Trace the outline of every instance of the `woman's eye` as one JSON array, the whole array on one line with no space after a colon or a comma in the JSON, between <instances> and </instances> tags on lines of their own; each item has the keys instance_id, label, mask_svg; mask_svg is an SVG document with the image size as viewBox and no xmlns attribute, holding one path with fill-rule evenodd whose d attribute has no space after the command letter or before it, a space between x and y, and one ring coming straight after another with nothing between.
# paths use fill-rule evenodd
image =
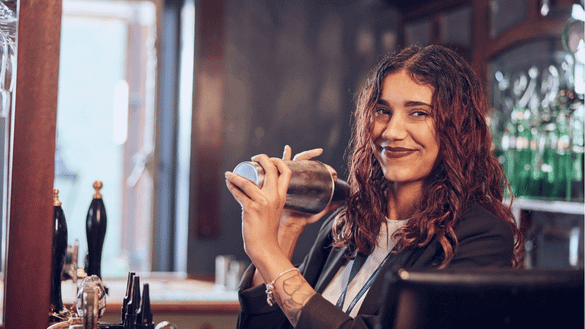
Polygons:
<instances>
[{"instance_id":1,"label":"woman's eye","mask_svg":"<svg viewBox=\"0 0 585 329\"><path fill-rule=\"evenodd\" d=\"M421 110L417 110L412 112L413 116L418 117L424 117L429 116L429 113L426 111Z\"/></svg>"},{"instance_id":2,"label":"woman's eye","mask_svg":"<svg viewBox=\"0 0 585 329\"><path fill-rule=\"evenodd\" d=\"M381 108L377 108L375 111L375 116L379 118L384 117L386 117L390 115L390 112L388 110Z\"/></svg>"}]
</instances>

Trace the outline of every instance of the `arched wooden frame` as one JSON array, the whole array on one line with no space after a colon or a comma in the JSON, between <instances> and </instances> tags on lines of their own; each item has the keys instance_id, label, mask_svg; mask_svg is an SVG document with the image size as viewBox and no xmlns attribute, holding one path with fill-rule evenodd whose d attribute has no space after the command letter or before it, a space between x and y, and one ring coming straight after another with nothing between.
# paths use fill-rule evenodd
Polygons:
<instances>
[{"instance_id":1,"label":"arched wooden frame","mask_svg":"<svg viewBox=\"0 0 585 329\"><path fill-rule=\"evenodd\" d=\"M524 20L504 31L495 38L491 38L489 34L490 29L489 18L489 2L484 0L472 0L472 14L473 20L472 39L472 64L478 76L482 78L485 85L489 73L487 69L490 62L499 55L521 44L538 40L560 38L567 19L565 15L559 15L558 12L570 11L572 4L578 3L578 0L558 0L554 2L557 15L544 16L539 12L542 5L542 0L526 0L528 9L527 15Z\"/></svg>"},{"instance_id":2,"label":"arched wooden frame","mask_svg":"<svg viewBox=\"0 0 585 329\"><path fill-rule=\"evenodd\" d=\"M430 1L424 6L403 13L399 27L399 44L404 44L404 24L430 16L433 24L432 38L431 43L436 44L443 44L439 36L440 26L438 17L440 13L462 6L471 6L471 48L459 47L458 52L470 61L475 71L485 84L487 80L487 68L491 60L500 54L522 43L540 39L550 39L559 37L566 23L566 18L558 15L543 16L539 11L543 0L526 0L528 9L527 17L521 22L503 32L495 38L491 38L489 33L490 29L489 19L490 15L489 0L449 0L445 1ZM578 0L558 0L554 2L555 9L570 10L572 5L578 3Z\"/></svg>"}]
</instances>

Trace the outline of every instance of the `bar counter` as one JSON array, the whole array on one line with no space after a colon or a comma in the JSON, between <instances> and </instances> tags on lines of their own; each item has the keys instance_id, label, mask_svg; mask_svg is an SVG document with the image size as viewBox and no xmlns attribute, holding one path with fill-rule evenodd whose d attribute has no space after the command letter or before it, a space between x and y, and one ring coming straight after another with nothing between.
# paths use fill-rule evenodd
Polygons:
<instances>
[{"instance_id":1,"label":"bar counter","mask_svg":"<svg viewBox=\"0 0 585 329\"><path fill-rule=\"evenodd\" d=\"M180 328L209 328L218 329L235 327L238 312L240 308L236 291L230 291L217 286L213 282L202 280L161 277L156 275L151 277L138 274L140 278L140 286L142 291L143 284L148 283L150 291L151 309L154 315L155 324L164 321L172 322ZM106 300L106 312L99 322L120 323L122 305L127 283L125 278L107 279L102 281L109 291ZM74 304L76 300L76 285L71 281L62 281L62 299L65 307L75 310ZM0 289L4 289L2 284Z\"/></svg>"}]
</instances>

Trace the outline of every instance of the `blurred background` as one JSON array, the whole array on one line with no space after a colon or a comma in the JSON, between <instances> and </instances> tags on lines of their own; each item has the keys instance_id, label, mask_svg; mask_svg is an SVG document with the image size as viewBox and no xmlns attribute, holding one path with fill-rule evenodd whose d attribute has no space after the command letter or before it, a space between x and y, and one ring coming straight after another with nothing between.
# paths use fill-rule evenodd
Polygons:
<instances>
[{"instance_id":1,"label":"blurred background","mask_svg":"<svg viewBox=\"0 0 585 329\"><path fill-rule=\"evenodd\" d=\"M296 152L318 147L325 150L320 160L333 166L344 179L346 175L346 151L356 94L372 67L387 53L410 44L439 44L451 47L466 58L483 81L490 103L489 119L494 137L493 147L505 169L514 197L513 212L528 238L525 268L571 268L583 266L583 108L585 47L583 39L584 4L577 0L342 0L338 1L134 0L63 0L60 51L54 188L58 188L67 220L69 245L80 242L80 266L87 249L85 222L95 179L103 182L102 194L109 218L101 270L104 277L123 278L128 271L175 273L194 278L213 279L216 257L226 255L247 263L242 246L239 206L225 188L223 173L260 152L279 157L286 143ZM319 227L318 223L303 233L294 261L298 262L307 253ZM1 127L8 142L9 106L4 106ZM9 96L13 90L8 69L2 89ZM2 1L6 8L16 17L18 1ZM2 51L13 59L14 37ZM9 165L4 161L3 178L8 175ZM2 193L6 195L8 185L4 183Z\"/></svg>"},{"instance_id":2,"label":"blurred background","mask_svg":"<svg viewBox=\"0 0 585 329\"><path fill-rule=\"evenodd\" d=\"M345 155L356 94L368 73L384 54L409 44L441 44L453 48L468 59L483 80L490 99L494 148L506 170L516 200L515 215L529 237L527 267L558 267L583 266L583 10L578 1L495 0L487 1L402 1L362 0L289 2L285 1L102 1L64 0L61 41L55 186L59 190L68 223L70 244L78 238L83 256L85 244L85 219L95 179L104 181L102 192L108 215L103 271L106 276L125 276L128 270L174 272L203 277L213 275L217 255L233 255L236 259L247 260L242 248L239 207L223 184L223 172L259 153L280 156L286 143L296 152L320 146L326 150L320 160L334 166L343 178L346 174ZM301 261L318 229L318 223L304 233L294 260Z\"/></svg>"},{"instance_id":3,"label":"blurred background","mask_svg":"<svg viewBox=\"0 0 585 329\"><path fill-rule=\"evenodd\" d=\"M556 269L583 268L584 188L583 184L585 59L583 0L300 0L296 1L178 0L62 0L62 13L46 12L61 18L57 66L58 77L47 76L37 84L57 86L54 180L67 221L69 245L79 244L79 267L87 251L86 219L97 179L104 183L101 192L108 216L101 271L104 279L124 279L129 271L213 283L219 259L248 264L241 240L241 210L225 186L223 173L260 152L280 157L285 145L290 145L294 153L321 146L325 153L318 159L333 166L342 178L346 178L346 150L356 95L372 67L387 53L411 44L439 44L452 48L467 59L484 84L489 103L488 117L493 135L493 149L505 169L514 198L508 192L506 199L527 239L523 269ZM0 171L2 272L6 272L7 245L14 251L28 245L27 236L45 232L34 224L21 226L15 221L9 226L9 214L19 207L39 207L35 200L15 204L10 197L28 188L11 184L11 174L22 162L18 154L12 155L14 96L19 89L16 80L17 67L18 26L34 26L36 22L19 22L19 0L2 0L0 8L0 152L3 156ZM302 234L292 262L300 262L309 249L320 226L316 223ZM24 144L51 159L53 150L42 150L47 145L33 140ZM239 305L234 299L227 309L232 324ZM7 234L25 231L23 240ZM55 114L52 108L43 113ZM16 263L30 262L19 258Z\"/></svg>"}]
</instances>

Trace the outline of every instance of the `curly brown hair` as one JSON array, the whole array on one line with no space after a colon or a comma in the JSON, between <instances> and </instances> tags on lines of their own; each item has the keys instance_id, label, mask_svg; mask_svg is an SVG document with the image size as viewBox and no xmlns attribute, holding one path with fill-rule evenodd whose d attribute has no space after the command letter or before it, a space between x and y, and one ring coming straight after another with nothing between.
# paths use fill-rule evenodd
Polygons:
<instances>
[{"instance_id":1,"label":"curly brown hair","mask_svg":"<svg viewBox=\"0 0 585 329\"><path fill-rule=\"evenodd\" d=\"M509 188L503 169L491 150L492 137L485 118L487 106L485 96L477 76L463 58L450 49L440 46L412 46L384 58L374 70L359 96L353 118L352 136L348 150L349 164L349 181L351 190L347 208L339 215L333 227L334 246L348 246L347 256L351 258L358 251L370 254L375 246L381 225L387 214L389 182L384 176L380 165L374 154L372 146L373 113L380 96L384 78L389 74L405 70L413 80L434 87L432 103L436 111L432 111L436 132L439 137L440 149L436 165L425 181L425 187L412 217L406 225L393 236L397 241L396 251L400 251L415 246L426 246L435 236L443 247L444 257L441 267L447 266L456 252L449 239L457 240L453 227L472 201L476 202L510 224L515 237L513 266L518 266L523 256L523 238L517 226L510 208L502 203L504 187Z\"/></svg>"}]
</instances>

